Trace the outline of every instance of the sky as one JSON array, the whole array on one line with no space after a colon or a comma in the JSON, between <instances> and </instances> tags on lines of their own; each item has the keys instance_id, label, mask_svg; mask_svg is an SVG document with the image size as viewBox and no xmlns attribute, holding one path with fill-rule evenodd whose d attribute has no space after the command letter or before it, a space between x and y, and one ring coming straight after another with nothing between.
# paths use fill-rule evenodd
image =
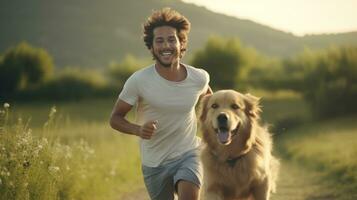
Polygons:
<instances>
[{"instance_id":1,"label":"sky","mask_svg":"<svg viewBox=\"0 0 357 200\"><path fill-rule=\"evenodd\" d=\"M353 31L357 31L357 0L311 0L307 1L299 0L183 0L184 2L193 3L197 5L203 6L210 10L243 19L248 19L264 25L300 36L307 34L337 33Z\"/></svg>"}]
</instances>

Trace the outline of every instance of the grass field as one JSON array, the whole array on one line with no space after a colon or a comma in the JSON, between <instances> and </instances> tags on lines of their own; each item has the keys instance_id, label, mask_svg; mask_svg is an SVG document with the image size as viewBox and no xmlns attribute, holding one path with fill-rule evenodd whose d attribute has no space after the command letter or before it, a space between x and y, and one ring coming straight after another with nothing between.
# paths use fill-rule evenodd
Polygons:
<instances>
[{"instance_id":1,"label":"grass field","mask_svg":"<svg viewBox=\"0 0 357 200\"><path fill-rule=\"evenodd\" d=\"M16 104L10 105L11 114L5 123L5 116L2 112L0 143L0 199L117 199L121 194L137 190L143 187L140 166L138 143L137 138L115 132L109 127L108 120L115 99L95 99L77 102L57 103L46 103ZM337 176L342 171L347 174L343 180L338 178L333 180L355 183L356 162L351 160L351 155L356 152L353 141L357 141L353 134L356 130L352 122L354 118L342 119L333 123L313 124L295 129L302 124L307 124L310 120L310 114L305 103L300 98L263 98L261 102L263 107L262 120L272 125L279 148L287 158L322 169ZM325 130L334 130L337 126L339 133L324 131L320 126L325 127ZM57 113L52 112L52 116L49 121L49 113L54 105ZM347 142L351 149L347 150L340 150ZM306 150L312 146L316 148L312 151ZM325 158L319 154L326 154L330 155ZM332 163L341 163L336 166ZM22 122L17 122L20 117ZM326 145L332 143L337 145ZM313 136L312 140L308 139Z\"/></svg>"},{"instance_id":2,"label":"grass field","mask_svg":"<svg viewBox=\"0 0 357 200\"><path fill-rule=\"evenodd\" d=\"M55 109L50 109L53 104L47 103L24 105L10 105L10 114L2 112L1 120L0 149L0 199L117 199L118 194L134 190L142 185L137 139L126 135L117 133L109 127L108 120L114 101L101 99L81 102L63 103L58 104Z\"/></svg>"},{"instance_id":3,"label":"grass field","mask_svg":"<svg viewBox=\"0 0 357 200\"><path fill-rule=\"evenodd\" d=\"M355 156L357 155L357 116L350 117L342 118L305 125L280 137L277 144L279 149L280 154L284 156L288 159L294 161L298 164L323 173L324 181L331 182L334 186L333 194L345 199L357 199L357 160Z\"/></svg>"}]
</instances>

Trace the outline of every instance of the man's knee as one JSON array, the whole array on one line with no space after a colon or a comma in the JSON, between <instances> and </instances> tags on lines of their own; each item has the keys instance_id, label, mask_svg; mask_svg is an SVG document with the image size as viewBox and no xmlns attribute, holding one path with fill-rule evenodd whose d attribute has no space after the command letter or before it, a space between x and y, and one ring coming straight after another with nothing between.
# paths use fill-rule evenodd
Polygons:
<instances>
[{"instance_id":1,"label":"man's knee","mask_svg":"<svg viewBox=\"0 0 357 200\"><path fill-rule=\"evenodd\" d=\"M184 180L180 180L177 184L177 189L179 200L198 200L199 198L200 188L195 184Z\"/></svg>"}]
</instances>

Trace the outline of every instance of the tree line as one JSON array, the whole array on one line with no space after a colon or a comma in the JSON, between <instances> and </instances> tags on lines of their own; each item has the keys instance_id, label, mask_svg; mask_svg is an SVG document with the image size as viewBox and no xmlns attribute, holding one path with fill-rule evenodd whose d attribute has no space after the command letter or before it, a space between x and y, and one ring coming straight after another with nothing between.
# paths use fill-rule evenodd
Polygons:
<instances>
[{"instance_id":1,"label":"tree line","mask_svg":"<svg viewBox=\"0 0 357 200\"><path fill-rule=\"evenodd\" d=\"M357 104L353 102L357 99L357 47L331 47L327 49L316 50L306 49L296 56L283 59L264 56L252 48L242 45L238 38L225 38L217 36L211 36L203 48L192 54L188 63L194 66L206 69L211 77L210 85L214 90L231 88L239 90L244 92L254 88L268 91L291 90L300 93L310 105L316 117L322 118L357 113ZM140 59L128 54L120 63L112 63L105 67L98 69L86 69L78 67L69 67L61 69L55 67L51 56L46 50L34 47L26 43L22 43L15 47L8 49L0 58L0 99L18 99L22 100L45 99L67 100L98 96L116 96L127 78L135 71L150 64L151 60Z\"/></svg>"}]
</instances>

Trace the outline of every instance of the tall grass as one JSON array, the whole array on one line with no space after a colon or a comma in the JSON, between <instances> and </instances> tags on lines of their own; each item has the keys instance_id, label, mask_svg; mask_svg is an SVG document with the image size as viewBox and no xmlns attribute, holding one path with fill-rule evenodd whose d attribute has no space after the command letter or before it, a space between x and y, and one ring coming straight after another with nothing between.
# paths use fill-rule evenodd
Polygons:
<instances>
[{"instance_id":1,"label":"tall grass","mask_svg":"<svg viewBox=\"0 0 357 200\"><path fill-rule=\"evenodd\" d=\"M117 199L120 193L131 190L142 183L140 173L140 163L135 138L117 134L109 129L107 123L83 124L84 123L65 124L55 118L56 109L52 108L48 119L43 128L34 129L35 134L21 118L14 120L9 111L10 107L7 103L1 111L0 122L0 199L106 199Z\"/></svg>"},{"instance_id":2,"label":"tall grass","mask_svg":"<svg viewBox=\"0 0 357 200\"><path fill-rule=\"evenodd\" d=\"M357 159L355 159L357 152L357 117L350 117L348 118L343 118L321 122L304 126L288 134L283 137L279 138L279 145L281 152L291 159L325 173L327 180L331 181L335 184L336 192L345 196L352 195L355 199L357 196Z\"/></svg>"}]
</instances>

